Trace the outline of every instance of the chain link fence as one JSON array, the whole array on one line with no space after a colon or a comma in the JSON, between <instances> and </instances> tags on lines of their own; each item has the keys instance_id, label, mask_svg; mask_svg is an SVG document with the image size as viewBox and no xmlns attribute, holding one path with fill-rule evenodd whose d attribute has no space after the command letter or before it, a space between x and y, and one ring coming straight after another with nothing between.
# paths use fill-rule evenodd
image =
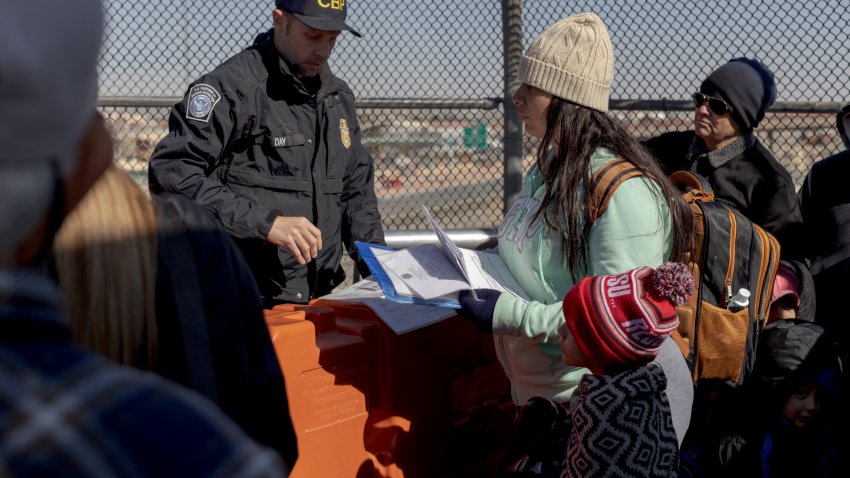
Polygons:
<instances>
[{"instance_id":1,"label":"chain link fence","mask_svg":"<svg viewBox=\"0 0 850 478\"><path fill-rule=\"evenodd\" d=\"M503 72L512 71L508 51L519 51L544 29L562 17L584 11L597 12L609 28L615 53L615 77L612 94L612 114L627 124L638 138L648 138L666 131L691 129L692 110L687 100L707 74L724 62L739 55L759 58L775 72L780 99L756 133L800 184L812 163L843 148L835 129L834 112L850 99L848 76L850 58L843 52L850 39L850 1L661 1L467 0L416 2L381 0L349 0L349 23L365 35L360 39L343 33L330 64L336 75L346 80L358 97L359 116L365 144L375 159L375 184L386 230L427 229L420 210L426 204L444 228L492 228L500 223L506 195L507 143L503 140L510 115L503 100L512 83ZM101 108L114 134L116 161L142 184L146 182L147 162L156 143L166 134L169 106L181 98L190 82L251 43L255 35L271 27L272 0L156 0L148 2L105 0L107 32L101 63ZM504 42L504 20L521 23L522 45ZM533 161L535 141L524 139L519 163L524 171Z\"/></svg>"}]
</instances>

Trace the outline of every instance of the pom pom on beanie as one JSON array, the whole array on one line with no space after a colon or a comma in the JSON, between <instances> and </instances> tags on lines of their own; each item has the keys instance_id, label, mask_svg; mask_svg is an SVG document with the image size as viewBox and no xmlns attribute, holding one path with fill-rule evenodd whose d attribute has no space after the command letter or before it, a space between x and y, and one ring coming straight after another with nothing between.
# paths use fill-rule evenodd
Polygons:
<instances>
[{"instance_id":1,"label":"pom pom on beanie","mask_svg":"<svg viewBox=\"0 0 850 478\"><path fill-rule=\"evenodd\" d=\"M672 262L668 262L656 268L652 275L652 286L658 296L667 298L675 307L681 306L691 297L694 287L694 282L693 277L688 267L682 263Z\"/></svg>"}]
</instances>

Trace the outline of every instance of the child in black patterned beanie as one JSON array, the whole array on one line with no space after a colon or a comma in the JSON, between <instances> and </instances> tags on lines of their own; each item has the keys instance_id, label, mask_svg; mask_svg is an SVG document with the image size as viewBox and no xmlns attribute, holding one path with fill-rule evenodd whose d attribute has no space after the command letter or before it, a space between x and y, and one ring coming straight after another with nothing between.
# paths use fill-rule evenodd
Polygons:
<instances>
[{"instance_id":1,"label":"child in black patterned beanie","mask_svg":"<svg viewBox=\"0 0 850 478\"><path fill-rule=\"evenodd\" d=\"M566 364L588 368L592 373L583 376L569 402L563 405L538 397L533 398L521 410L519 433L524 439L525 454L509 457L511 465L503 476L618 477L672 477L677 475L679 450L666 393L667 381L663 370L653 362L664 340L679 324L675 308L687 301L693 291L693 279L689 269L682 263L667 263L655 269L640 267L621 274L583 278L569 291L563 302L565 322L559 330L563 359Z\"/></svg>"}]
</instances>

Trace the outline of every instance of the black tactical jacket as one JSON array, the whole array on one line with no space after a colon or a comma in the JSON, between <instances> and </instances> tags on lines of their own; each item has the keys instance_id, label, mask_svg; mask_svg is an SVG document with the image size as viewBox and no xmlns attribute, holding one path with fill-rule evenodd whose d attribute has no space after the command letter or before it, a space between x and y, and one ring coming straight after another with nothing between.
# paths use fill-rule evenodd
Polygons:
<instances>
[{"instance_id":1,"label":"black tactical jacket","mask_svg":"<svg viewBox=\"0 0 850 478\"><path fill-rule=\"evenodd\" d=\"M373 183L373 161L361 143L361 134L355 111L353 94L344 82L332 75L326 64L319 73L321 87L313 96L273 46L271 30L259 35L253 44L192 84L184 100L174 106L169 119L170 134L157 146L149 165L150 193L172 192L184 194L214 213L242 250L256 278L265 301L301 303L330 291L345 278L340 264L343 244L356 261L355 240L383 244L384 240ZM322 231L323 247L316 259L306 266L299 266L289 251L265 241L276 216L304 216ZM358 260L361 271L368 271Z\"/></svg>"}]
</instances>

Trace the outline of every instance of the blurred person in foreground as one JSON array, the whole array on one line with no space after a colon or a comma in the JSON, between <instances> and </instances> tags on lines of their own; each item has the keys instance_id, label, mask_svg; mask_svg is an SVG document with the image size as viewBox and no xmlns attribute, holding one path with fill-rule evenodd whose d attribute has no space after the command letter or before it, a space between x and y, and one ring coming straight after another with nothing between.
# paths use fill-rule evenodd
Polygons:
<instances>
[{"instance_id":1,"label":"blurred person in foreground","mask_svg":"<svg viewBox=\"0 0 850 478\"><path fill-rule=\"evenodd\" d=\"M332 290L346 278L340 263L344 246L364 276L370 274L353 246L354 241L385 244L373 183L373 160L361 143L361 133L354 106L354 95L346 84L331 73L327 62L343 29L361 35L345 23L348 2L316 0L278 0L272 14L273 28L257 36L252 46L233 57L191 85L183 101L175 105L169 119L170 133L158 145L150 161L149 182L151 194L170 192L185 195L213 213L241 248L256 278L267 308L279 303L305 303Z\"/></svg>"},{"instance_id":2,"label":"blurred person in foreground","mask_svg":"<svg viewBox=\"0 0 850 478\"><path fill-rule=\"evenodd\" d=\"M14 2L0 17L0 218L0 375L0 475L21 476L286 476L284 465L274 451L260 447L210 403L191 392L151 374L115 364L101 356L72 345L70 326L60 311L61 298L55 283L48 276L43 267L56 233L62 223L112 161L112 142L100 116L95 111L97 88L96 62L103 29L102 6L98 0ZM62 81L55 81L55 71L62 71Z\"/></svg>"},{"instance_id":3,"label":"blurred person in foreground","mask_svg":"<svg viewBox=\"0 0 850 478\"><path fill-rule=\"evenodd\" d=\"M817 307L815 321L827 328L839 341L842 347L842 355L846 358L850 349L850 322L846 319L848 307L844 301L850 288L850 190L847 186L847 180L850 176L850 104L846 104L836 115L837 129L845 149L814 164L808 174L799 192L803 218L807 233L807 238L805 254L811 265L810 271L815 284Z\"/></svg>"},{"instance_id":4,"label":"blurred person in foreground","mask_svg":"<svg viewBox=\"0 0 850 478\"><path fill-rule=\"evenodd\" d=\"M800 259L802 254L802 219L792 178L787 171L758 139L755 130L777 97L773 73L759 61L747 58L735 58L717 68L701 84L699 90L692 95L694 107L694 127L692 131L666 133L644 142L662 164L667 174L681 170L690 170L707 178L717 201L738 210L748 218L776 237L780 243L782 259Z\"/></svg>"},{"instance_id":5,"label":"blurred person in foreground","mask_svg":"<svg viewBox=\"0 0 850 478\"><path fill-rule=\"evenodd\" d=\"M183 196L169 194L154 198L153 203L128 174L112 164L68 216L56 236L52 266L60 286L75 342L125 365L152 371L198 392L216 404L253 438L279 452L290 468L296 462L297 444L289 414L284 380L267 329L256 284L238 249L210 213Z\"/></svg>"}]
</instances>

